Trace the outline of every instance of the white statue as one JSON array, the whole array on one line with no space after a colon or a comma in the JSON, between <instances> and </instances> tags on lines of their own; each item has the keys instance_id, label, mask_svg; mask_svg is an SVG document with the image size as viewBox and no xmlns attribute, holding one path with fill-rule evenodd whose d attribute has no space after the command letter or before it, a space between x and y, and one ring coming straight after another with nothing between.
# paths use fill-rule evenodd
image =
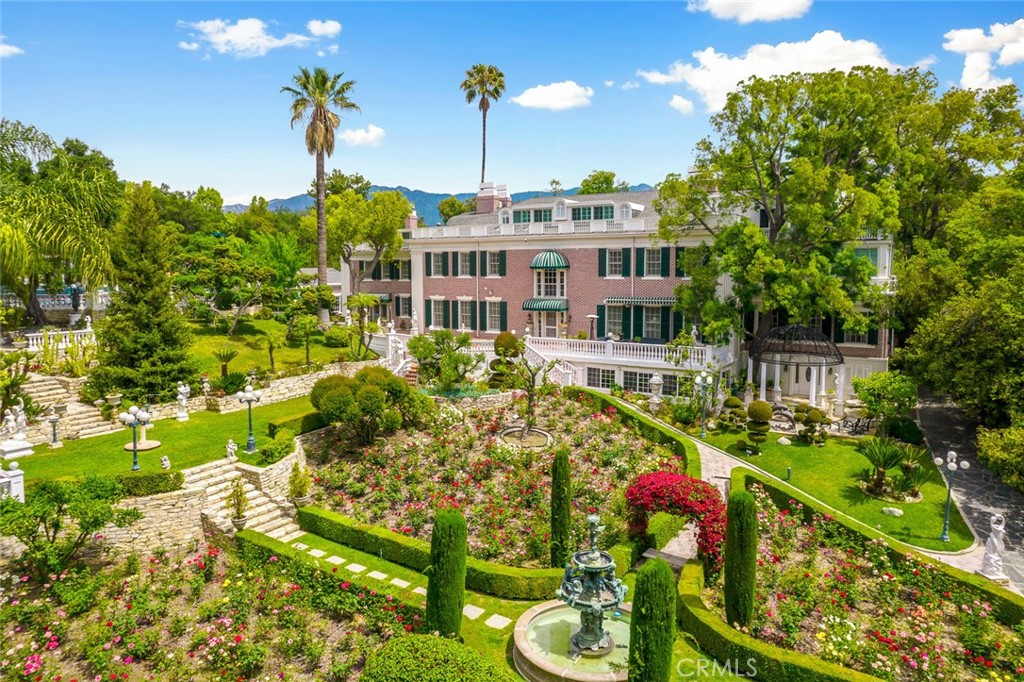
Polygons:
<instances>
[{"instance_id":1,"label":"white statue","mask_svg":"<svg viewBox=\"0 0 1024 682\"><path fill-rule=\"evenodd\" d=\"M85 315L84 318L86 326L85 328L88 332L92 330L92 319L91 315Z\"/></svg>"},{"instance_id":2,"label":"white statue","mask_svg":"<svg viewBox=\"0 0 1024 682\"><path fill-rule=\"evenodd\" d=\"M234 462L237 458L236 451L237 453L238 445L232 440L234 439L229 439L226 448L226 455L229 461Z\"/></svg>"},{"instance_id":3,"label":"white statue","mask_svg":"<svg viewBox=\"0 0 1024 682\"><path fill-rule=\"evenodd\" d=\"M24 410L24 403L23 399L19 397L18 401L18 405L12 407L13 415L16 428L14 438L17 440L25 440L25 430L27 429L28 425L27 417Z\"/></svg>"},{"instance_id":4,"label":"white statue","mask_svg":"<svg viewBox=\"0 0 1024 682\"><path fill-rule=\"evenodd\" d=\"M187 421L189 417L187 410L187 402L190 396L191 391L190 386L182 382L178 382L177 389L177 400L178 404L177 421Z\"/></svg>"},{"instance_id":5,"label":"white statue","mask_svg":"<svg viewBox=\"0 0 1024 682\"><path fill-rule=\"evenodd\" d=\"M1003 570L1003 556L1005 552L1005 545L1003 537L1005 533L1005 519L1003 515L997 514L992 516L990 520L991 532L985 544L985 552L979 573L988 578L999 581L1008 579Z\"/></svg>"},{"instance_id":6,"label":"white statue","mask_svg":"<svg viewBox=\"0 0 1024 682\"><path fill-rule=\"evenodd\" d=\"M411 327L410 331L413 336L418 335L419 333L418 317L417 312L414 307L411 312Z\"/></svg>"},{"instance_id":7,"label":"white statue","mask_svg":"<svg viewBox=\"0 0 1024 682\"><path fill-rule=\"evenodd\" d=\"M167 470L171 468L169 457L165 455L161 457L160 461L162 469Z\"/></svg>"},{"instance_id":8,"label":"white statue","mask_svg":"<svg viewBox=\"0 0 1024 682\"><path fill-rule=\"evenodd\" d=\"M4 439L13 438L17 432L15 418L10 408L4 410L3 422L0 428L0 439Z\"/></svg>"},{"instance_id":9,"label":"white statue","mask_svg":"<svg viewBox=\"0 0 1024 682\"><path fill-rule=\"evenodd\" d=\"M695 323L691 328L691 336L693 345L698 345L700 342L700 336L699 331Z\"/></svg>"}]
</instances>

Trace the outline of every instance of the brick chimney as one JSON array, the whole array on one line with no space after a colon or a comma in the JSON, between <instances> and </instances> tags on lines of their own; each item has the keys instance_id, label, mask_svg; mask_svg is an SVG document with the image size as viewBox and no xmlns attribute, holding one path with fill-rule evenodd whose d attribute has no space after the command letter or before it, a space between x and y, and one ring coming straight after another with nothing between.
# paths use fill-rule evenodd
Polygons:
<instances>
[{"instance_id":1,"label":"brick chimney","mask_svg":"<svg viewBox=\"0 0 1024 682\"><path fill-rule=\"evenodd\" d=\"M479 190L477 195L476 210L476 214L487 214L495 212L500 207L500 200L497 189L493 183L489 182L485 182L479 184Z\"/></svg>"},{"instance_id":2,"label":"brick chimney","mask_svg":"<svg viewBox=\"0 0 1024 682\"><path fill-rule=\"evenodd\" d=\"M410 213L405 220L405 229L409 230L417 228L419 219L417 213L415 209Z\"/></svg>"}]
</instances>

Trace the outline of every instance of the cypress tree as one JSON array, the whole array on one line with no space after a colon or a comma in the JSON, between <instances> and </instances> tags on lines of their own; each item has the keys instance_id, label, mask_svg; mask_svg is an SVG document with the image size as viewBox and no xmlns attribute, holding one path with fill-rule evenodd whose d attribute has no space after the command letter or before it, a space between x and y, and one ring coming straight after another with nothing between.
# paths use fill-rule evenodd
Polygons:
<instances>
[{"instance_id":1,"label":"cypress tree","mask_svg":"<svg viewBox=\"0 0 1024 682\"><path fill-rule=\"evenodd\" d=\"M198 372L198 365L190 354L190 331L184 318L175 309L171 294L170 273L174 238L168 227L160 221L154 201L155 191L147 181L140 186L128 184L119 221L113 230L110 249L114 283L119 287L112 295L105 317L97 326L97 357L99 364L90 374L89 388L99 396L120 390L127 401L138 403L171 399L178 381L190 383Z\"/></svg>"},{"instance_id":2,"label":"cypress tree","mask_svg":"<svg viewBox=\"0 0 1024 682\"><path fill-rule=\"evenodd\" d=\"M753 497L747 490L739 490L732 493L728 500L724 563L725 603L727 623L741 627L748 626L753 617L756 577L756 561L758 542L758 531L755 502Z\"/></svg>"},{"instance_id":3,"label":"cypress tree","mask_svg":"<svg viewBox=\"0 0 1024 682\"><path fill-rule=\"evenodd\" d=\"M569 454L567 448L560 448L555 454L552 472L550 553L552 567L559 568L564 567L571 554L571 498Z\"/></svg>"},{"instance_id":4,"label":"cypress tree","mask_svg":"<svg viewBox=\"0 0 1024 682\"><path fill-rule=\"evenodd\" d=\"M431 539L430 562L426 600L426 620L428 629L447 637L460 638L462 613L465 591L467 544L467 526L464 516L459 510L439 510L436 515Z\"/></svg>"},{"instance_id":5,"label":"cypress tree","mask_svg":"<svg viewBox=\"0 0 1024 682\"><path fill-rule=\"evenodd\" d=\"M630 638L628 668L628 682L669 682L672 670L672 655L675 636L676 608L675 574L665 561L657 559L643 564L637 575L630 627Z\"/></svg>"}]
</instances>

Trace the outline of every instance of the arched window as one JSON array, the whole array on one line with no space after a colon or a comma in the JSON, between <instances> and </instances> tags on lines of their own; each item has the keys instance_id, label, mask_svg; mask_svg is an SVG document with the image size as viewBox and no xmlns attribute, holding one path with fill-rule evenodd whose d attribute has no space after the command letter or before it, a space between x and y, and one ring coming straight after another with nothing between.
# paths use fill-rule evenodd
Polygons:
<instances>
[{"instance_id":1,"label":"arched window","mask_svg":"<svg viewBox=\"0 0 1024 682\"><path fill-rule=\"evenodd\" d=\"M511 224L511 213L508 209L501 211L500 216L500 223L503 225Z\"/></svg>"},{"instance_id":2,"label":"arched window","mask_svg":"<svg viewBox=\"0 0 1024 682\"><path fill-rule=\"evenodd\" d=\"M619 220L627 220L632 218L632 207L628 203L624 203L619 206L618 217Z\"/></svg>"},{"instance_id":3,"label":"arched window","mask_svg":"<svg viewBox=\"0 0 1024 682\"><path fill-rule=\"evenodd\" d=\"M564 201L560 200L556 202L554 208L554 218L557 220L566 220L566 205Z\"/></svg>"}]
</instances>

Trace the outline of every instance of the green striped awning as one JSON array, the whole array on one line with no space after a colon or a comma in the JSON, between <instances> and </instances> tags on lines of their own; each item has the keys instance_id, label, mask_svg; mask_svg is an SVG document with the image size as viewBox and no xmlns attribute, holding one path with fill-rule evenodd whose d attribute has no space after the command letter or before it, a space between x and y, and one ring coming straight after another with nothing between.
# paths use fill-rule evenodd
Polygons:
<instances>
[{"instance_id":1,"label":"green striped awning","mask_svg":"<svg viewBox=\"0 0 1024 682\"><path fill-rule=\"evenodd\" d=\"M381 294L371 294L378 297L380 303L389 303L392 299L392 295L389 293L385 293Z\"/></svg>"},{"instance_id":2,"label":"green striped awning","mask_svg":"<svg viewBox=\"0 0 1024 682\"><path fill-rule=\"evenodd\" d=\"M605 303L610 305L667 306L673 305L677 300L673 297L638 297L633 296L629 297L610 297L606 299Z\"/></svg>"},{"instance_id":3,"label":"green striped awning","mask_svg":"<svg viewBox=\"0 0 1024 682\"><path fill-rule=\"evenodd\" d=\"M534 270L554 270L567 269L570 267L567 258L562 254L556 251L545 251L536 255L532 260L529 267Z\"/></svg>"},{"instance_id":4,"label":"green striped awning","mask_svg":"<svg viewBox=\"0 0 1024 682\"><path fill-rule=\"evenodd\" d=\"M524 300L523 305L523 311L566 311L568 308L568 299L564 298L532 298Z\"/></svg>"}]
</instances>

